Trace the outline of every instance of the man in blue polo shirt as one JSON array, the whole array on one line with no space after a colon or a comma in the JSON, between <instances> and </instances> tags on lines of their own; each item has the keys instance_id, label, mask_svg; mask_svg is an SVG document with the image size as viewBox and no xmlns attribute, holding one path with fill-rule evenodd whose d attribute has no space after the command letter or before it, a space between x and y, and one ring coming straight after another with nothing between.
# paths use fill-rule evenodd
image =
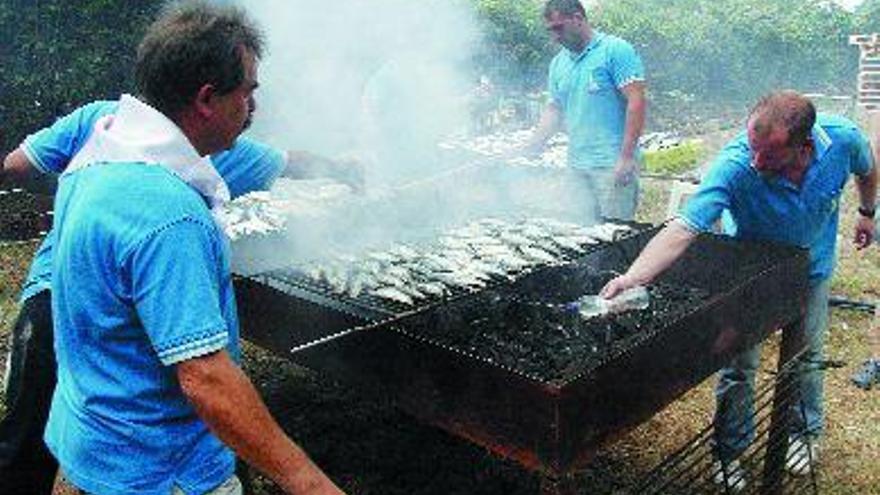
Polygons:
<instances>
[{"instance_id":1,"label":"man in blue polo shirt","mask_svg":"<svg viewBox=\"0 0 880 495\"><path fill-rule=\"evenodd\" d=\"M724 148L681 213L653 238L625 274L612 280L601 292L606 297L612 297L627 288L650 282L676 260L700 232L709 232L726 211L724 225L726 233L741 239L774 241L809 249L810 259L810 282L805 329L808 346L799 374L800 402L795 407L787 466L794 475L809 472L809 460L817 458L817 441L823 430L822 373L818 368L823 359L824 336L827 325L829 285L834 266L840 199L850 175L854 174L859 206L854 242L860 250L870 245L875 229L874 219L878 176L866 138L852 122L841 117L816 114L813 104L799 93L784 91L763 97L751 111L746 132L738 136ZM721 371L717 390L715 454L719 462L716 480L736 490L744 489L746 480L737 459L753 439L754 379L760 353L757 347L738 356L731 365Z\"/></svg>"},{"instance_id":2,"label":"man in blue polo shirt","mask_svg":"<svg viewBox=\"0 0 880 495\"><path fill-rule=\"evenodd\" d=\"M60 182L53 233L52 280L59 376L45 438L71 481L91 493L168 493L174 486L189 493L235 490L236 480L231 476L231 454L205 426L290 492L341 493L278 428L232 360L238 359L237 330L225 243L207 208L229 199L230 190L204 155L230 147L250 119L261 40L251 24L238 10L195 3L170 12L151 27L138 52L138 84L149 106L134 98L122 97L118 107L100 119ZM275 152L258 147L230 151L230 160ZM283 169L278 154L263 176L267 184ZM229 174L230 184L250 188L246 174ZM174 57L183 46L189 58ZM193 74L193 66L206 69Z\"/></svg>"},{"instance_id":3,"label":"man in blue polo shirt","mask_svg":"<svg viewBox=\"0 0 880 495\"><path fill-rule=\"evenodd\" d=\"M7 414L0 422L0 493L20 493L26 488L32 493L50 493L58 466L45 447L42 438L55 380L54 352L52 346L51 311L50 307L51 259L53 236L51 231L40 247L32 263L21 297L22 307L13 329L13 345L9 355L10 370L7 382ZM283 152L241 136L232 148L212 155L211 161L226 184L233 198L255 191L268 189L278 176L298 178L319 175L333 176L359 188L360 173L357 164L331 160L300 151ZM8 155L0 172L7 176L5 182L26 186L27 178L38 179L63 173L71 159L82 147L100 118L115 114L119 101L98 101L83 106L57 120L54 124L27 137L17 149Z\"/></svg>"},{"instance_id":4,"label":"man in blue polo shirt","mask_svg":"<svg viewBox=\"0 0 880 495\"><path fill-rule=\"evenodd\" d=\"M640 58L629 43L617 37L594 30L586 19L586 11L579 0L548 0L544 9L545 24L553 39L563 47L550 64L548 80L550 100L527 147L528 153L538 153L564 121L569 140L568 157L569 165L587 186L587 193L593 196L594 216L630 220L634 217L638 198L638 175L642 158L637 145L645 122L646 107L644 70Z\"/></svg>"},{"instance_id":5,"label":"man in blue polo shirt","mask_svg":"<svg viewBox=\"0 0 880 495\"><path fill-rule=\"evenodd\" d=\"M52 250L54 238L51 230L38 250L30 268L21 296L21 309L13 329L13 344L8 358L10 363L6 394L7 411L0 423L0 493L21 493L26 488L31 493L50 493L58 465L45 448L42 438L55 381L55 368L50 301ZM24 185L26 176L55 176L60 175L91 134L94 125L102 116L115 114L118 105L117 101L99 101L81 107L47 127L29 136L6 158L4 168L9 181ZM282 152L246 138L239 138L233 147L212 156L213 164L226 183L233 198L254 191L268 189L275 178L296 167L290 163L286 166Z\"/></svg>"}]
</instances>

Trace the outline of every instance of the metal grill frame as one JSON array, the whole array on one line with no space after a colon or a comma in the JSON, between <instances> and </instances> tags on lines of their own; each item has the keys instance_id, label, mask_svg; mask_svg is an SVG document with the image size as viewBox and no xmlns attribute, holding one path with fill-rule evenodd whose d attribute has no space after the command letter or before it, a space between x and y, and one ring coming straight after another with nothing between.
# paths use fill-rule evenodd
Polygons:
<instances>
[{"instance_id":1,"label":"metal grill frame","mask_svg":"<svg viewBox=\"0 0 880 495\"><path fill-rule=\"evenodd\" d=\"M635 347L594 369L590 373L562 386L548 384L450 348L439 346L403 328L399 319L372 323L369 315L334 310L300 297L295 297L252 280L239 279L236 283L244 337L306 367L388 393L403 409L420 418L551 477L563 477L589 462L601 444L642 422L715 372L741 351L764 340L772 331L800 318L807 289L807 256L803 250L770 245L748 244L748 249L765 250L772 255L765 266L743 268L751 271L745 282L713 297L708 302ZM703 235L679 263L662 276L663 283L699 279L701 255L743 244ZM617 243L614 248L597 251L583 260L600 268L631 262L655 232L649 231ZM308 341L316 345L296 345Z\"/></svg>"}]
</instances>

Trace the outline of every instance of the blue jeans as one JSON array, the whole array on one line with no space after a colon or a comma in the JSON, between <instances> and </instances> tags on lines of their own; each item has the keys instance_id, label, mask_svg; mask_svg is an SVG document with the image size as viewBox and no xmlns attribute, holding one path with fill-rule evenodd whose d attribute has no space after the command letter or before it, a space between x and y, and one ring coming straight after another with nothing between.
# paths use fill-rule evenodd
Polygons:
<instances>
[{"instance_id":1,"label":"blue jeans","mask_svg":"<svg viewBox=\"0 0 880 495\"><path fill-rule=\"evenodd\" d=\"M715 438L715 455L722 460L731 460L740 456L754 439L755 375L759 365L760 349L760 344L736 357L730 365L720 371L719 381L716 387ZM827 278L810 287L807 302L804 328L807 349L797 370L797 385L801 400L792 405L792 421L790 435L807 435L815 438L821 435L824 426L823 403L823 383L824 373L821 368L824 359L824 338L828 323L828 301L831 281Z\"/></svg>"}]
</instances>

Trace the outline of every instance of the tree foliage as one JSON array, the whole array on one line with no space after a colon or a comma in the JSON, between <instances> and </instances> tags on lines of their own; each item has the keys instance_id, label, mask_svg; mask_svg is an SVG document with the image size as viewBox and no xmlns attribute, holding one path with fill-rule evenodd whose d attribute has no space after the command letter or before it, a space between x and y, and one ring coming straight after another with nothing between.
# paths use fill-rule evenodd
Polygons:
<instances>
[{"instance_id":1,"label":"tree foliage","mask_svg":"<svg viewBox=\"0 0 880 495\"><path fill-rule=\"evenodd\" d=\"M132 69L137 43L159 6L160 1L90 0L4 0L5 5L0 10L0 117L0 152L7 151L19 143L27 133L51 122L56 117L83 103L100 98L116 98L120 93L133 91Z\"/></svg>"},{"instance_id":2,"label":"tree foliage","mask_svg":"<svg viewBox=\"0 0 880 495\"><path fill-rule=\"evenodd\" d=\"M635 43L648 67L652 86L660 91L675 91L719 98L751 98L772 88L792 87L806 91L833 92L852 90L858 53L847 44L853 29L853 15L831 4L818 0L711 0L616 0L603 3L596 12L595 21L597 25Z\"/></svg>"},{"instance_id":3,"label":"tree foliage","mask_svg":"<svg viewBox=\"0 0 880 495\"><path fill-rule=\"evenodd\" d=\"M856 9L855 16L855 27L859 34L867 34L880 32L880 0L866 0Z\"/></svg>"},{"instance_id":4,"label":"tree foliage","mask_svg":"<svg viewBox=\"0 0 880 495\"><path fill-rule=\"evenodd\" d=\"M621 37L631 42L640 53L645 64L654 108L671 116L682 117L682 107L721 106L741 108L762 93L775 88L794 88L802 91L839 94L854 94L858 50L848 45L848 36L857 30L880 30L880 0L867 0L855 15L823 0L630 0L601 0L594 3L588 14L589 21L598 29ZM540 19L542 0L477 0L484 17L497 29L490 38L492 49L517 56L495 54L490 60L503 60L506 64L498 74L526 74L525 84L541 81L549 58L557 48L550 47Z\"/></svg>"},{"instance_id":5,"label":"tree foliage","mask_svg":"<svg viewBox=\"0 0 880 495\"><path fill-rule=\"evenodd\" d=\"M691 107L711 105L739 108L770 88L792 87L803 91L854 94L858 49L847 44L849 34L880 32L880 0L867 0L852 14L822 0L598 0L587 15L597 28L629 40L639 50L645 63L653 103L652 114L687 115ZM96 98L114 97L133 88L131 72L137 42L162 0L3 0L0 20L0 153L17 144L25 135L73 107ZM484 40L477 62L479 69L512 86L531 90L543 88L548 62L558 49L549 42L541 16L544 0L472 0L483 26Z\"/></svg>"},{"instance_id":6,"label":"tree foliage","mask_svg":"<svg viewBox=\"0 0 880 495\"><path fill-rule=\"evenodd\" d=\"M481 21L486 42L478 57L483 71L490 73L502 82L513 82L517 85L534 86L541 85L545 76L547 62L557 48L552 46L546 34L541 15L543 0L473 0Z\"/></svg>"}]
</instances>

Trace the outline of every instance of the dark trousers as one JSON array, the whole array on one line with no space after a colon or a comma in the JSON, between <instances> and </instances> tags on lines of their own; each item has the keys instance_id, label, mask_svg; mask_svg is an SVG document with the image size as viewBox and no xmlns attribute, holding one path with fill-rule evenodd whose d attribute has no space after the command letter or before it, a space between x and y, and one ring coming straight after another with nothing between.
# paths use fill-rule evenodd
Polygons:
<instances>
[{"instance_id":1,"label":"dark trousers","mask_svg":"<svg viewBox=\"0 0 880 495\"><path fill-rule=\"evenodd\" d=\"M24 302L13 329L12 346L9 357L9 374L7 378L6 403L6 414L0 423L0 495L46 495L51 494L58 468L58 464L45 445L43 437L56 381L56 364L54 350L50 291L46 290L31 297ZM250 493L250 480L248 466L239 460L236 471L246 494Z\"/></svg>"},{"instance_id":2,"label":"dark trousers","mask_svg":"<svg viewBox=\"0 0 880 495\"><path fill-rule=\"evenodd\" d=\"M43 436L56 380L56 365L54 352L50 292L42 291L24 302L13 329L6 394L6 414L0 423L0 495L50 494L58 467L57 463L44 444Z\"/></svg>"}]
</instances>

